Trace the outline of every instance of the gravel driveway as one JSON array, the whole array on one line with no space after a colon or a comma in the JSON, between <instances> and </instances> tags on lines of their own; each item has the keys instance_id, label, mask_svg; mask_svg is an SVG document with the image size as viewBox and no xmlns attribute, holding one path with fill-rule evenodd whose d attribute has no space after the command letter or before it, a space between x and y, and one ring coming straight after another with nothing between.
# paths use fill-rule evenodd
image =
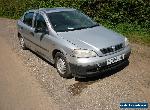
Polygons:
<instances>
[{"instance_id":1,"label":"gravel driveway","mask_svg":"<svg viewBox=\"0 0 150 110\"><path fill-rule=\"evenodd\" d=\"M28 71L31 77L37 81L39 85L38 88L40 88L44 94L48 94L46 95L53 100L56 105L58 105L60 110L106 110L104 109L112 110L116 110L120 109L119 106L120 102L148 102L150 105L150 47L145 46L136 44L132 44L132 53L128 64L121 68L104 73L100 76L94 78L82 79L67 79L61 78L54 67L49 63L38 56L34 53L28 50L21 50L18 43L16 26L16 22L17 21L3 18L0 18L0 37L6 38L7 43L11 48L12 51L17 55L24 66Z\"/></svg>"}]
</instances>

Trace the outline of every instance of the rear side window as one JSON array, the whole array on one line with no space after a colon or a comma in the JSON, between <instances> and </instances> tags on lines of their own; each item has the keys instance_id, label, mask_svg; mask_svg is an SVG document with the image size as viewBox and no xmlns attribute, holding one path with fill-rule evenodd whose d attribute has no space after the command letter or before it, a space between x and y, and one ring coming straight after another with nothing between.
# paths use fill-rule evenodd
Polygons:
<instances>
[{"instance_id":1,"label":"rear side window","mask_svg":"<svg viewBox=\"0 0 150 110\"><path fill-rule=\"evenodd\" d=\"M23 22L29 26L32 26L32 21L34 13L32 12L28 12L30 13L26 13L24 16L24 18Z\"/></svg>"}]
</instances>

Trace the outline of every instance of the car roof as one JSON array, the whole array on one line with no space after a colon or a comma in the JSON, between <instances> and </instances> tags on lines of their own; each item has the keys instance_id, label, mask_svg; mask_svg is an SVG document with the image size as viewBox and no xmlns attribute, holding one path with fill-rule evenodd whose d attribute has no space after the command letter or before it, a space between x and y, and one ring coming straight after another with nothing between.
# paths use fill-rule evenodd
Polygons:
<instances>
[{"instance_id":1,"label":"car roof","mask_svg":"<svg viewBox=\"0 0 150 110\"><path fill-rule=\"evenodd\" d=\"M72 8L59 7L57 8L42 8L34 10L29 10L30 12L34 12L41 11L45 13L59 12L64 11L72 11L77 10Z\"/></svg>"}]
</instances>

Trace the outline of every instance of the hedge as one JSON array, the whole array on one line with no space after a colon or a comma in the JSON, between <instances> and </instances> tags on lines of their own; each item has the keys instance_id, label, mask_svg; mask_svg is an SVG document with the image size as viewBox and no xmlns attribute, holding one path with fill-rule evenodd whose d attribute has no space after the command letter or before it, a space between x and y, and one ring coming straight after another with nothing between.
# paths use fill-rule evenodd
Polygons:
<instances>
[{"instance_id":1,"label":"hedge","mask_svg":"<svg viewBox=\"0 0 150 110\"><path fill-rule=\"evenodd\" d=\"M82 11L87 14L99 23L116 30L117 31L119 31L124 34L125 33L129 33L134 31L138 32L139 35L141 32L144 37L146 32L146 37L147 35L150 42L150 1L148 0L0 0L0 16L3 17L13 18L18 19L26 10L33 9L43 8L62 7L70 7L78 9ZM127 26L130 29L126 29ZM128 31L124 31L124 29L126 30ZM120 26L119 28L117 27Z\"/></svg>"},{"instance_id":2,"label":"hedge","mask_svg":"<svg viewBox=\"0 0 150 110\"><path fill-rule=\"evenodd\" d=\"M148 0L1 0L0 3L0 16L5 16L13 18L19 18L26 10L31 9L49 7L71 7L76 8L81 10L87 14L92 17L97 21L103 21L103 20L116 24L127 22L130 23L135 23L143 26L149 28L150 26L150 1Z\"/></svg>"}]
</instances>

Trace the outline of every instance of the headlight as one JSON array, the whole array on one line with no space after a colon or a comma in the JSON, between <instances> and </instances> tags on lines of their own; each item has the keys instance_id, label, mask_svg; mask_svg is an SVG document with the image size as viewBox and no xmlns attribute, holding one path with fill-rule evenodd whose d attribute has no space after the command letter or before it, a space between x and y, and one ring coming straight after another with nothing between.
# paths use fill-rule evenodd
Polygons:
<instances>
[{"instance_id":1,"label":"headlight","mask_svg":"<svg viewBox=\"0 0 150 110\"><path fill-rule=\"evenodd\" d=\"M94 57L96 56L96 53L94 51L88 50L84 50L76 49L78 50L74 50L73 53L74 55L73 56L80 58Z\"/></svg>"},{"instance_id":2,"label":"headlight","mask_svg":"<svg viewBox=\"0 0 150 110\"><path fill-rule=\"evenodd\" d=\"M125 36L125 46L128 46L129 44L129 42L127 38Z\"/></svg>"}]
</instances>

